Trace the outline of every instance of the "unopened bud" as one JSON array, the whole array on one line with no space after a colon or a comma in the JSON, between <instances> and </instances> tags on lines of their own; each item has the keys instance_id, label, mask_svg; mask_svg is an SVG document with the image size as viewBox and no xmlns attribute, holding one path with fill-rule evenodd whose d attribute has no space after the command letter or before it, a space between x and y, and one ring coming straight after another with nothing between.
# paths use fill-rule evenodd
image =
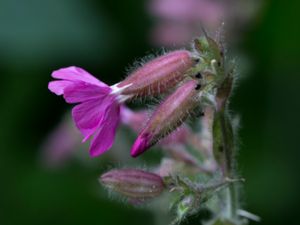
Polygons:
<instances>
[{"instance_id":1,"label":"unopened bud","mask_svg":"<svg viewBox=\"0 0 300 225\"><path fill-rule=\"evenodd\" d=\"M222 49L217 42L213 39L207 36L203 36L194 40L194 47L198 52L207 55L205 56L211 59L215 59L220 64L223 59L223 55L224 53Z\"/></svg>"},{"instance_id":2,"label":"unopened bud","mask_svg":"<svg viewBox=\"0 0 300 225\"><path fill-rule=\"evenodd\" d=\"M134 158L139 155L155 144L164 137L173 131L182 124L185 119L189 116L198 105L199 98L200 94L196 88L198 84L196 80L191 80L186 82L181 86L162 103L156 110L150 119L147 123L146 126L139 135L133 146L131 150L131 154Z\"/></svg>"},{"instance_id":3,"label":"unopened bud","mask_svg":"<svg viewBox=\"0 0 300 225\"><path fill-rule=\"evenodd\" d=\"M141 170L137 169L116 169L108 172L104 174L100 177L100 181L103 185L109 189L118 193L127 198L132 202L140 203L158 196L163 192L164 188L164 183L162 179L159 175Z\"/></svg>"},{"instance_id":4,"label":"unopened bud","mask_svg":"<svg viewBox=\"0 0 300 225\"><path fill-rule=\"evenodd\" d=\"M185 78L189 69L193 67L196 63L190 52L185 50L179 50L177 51L171 52L159 57L152 60L136 70L131 74L123 81L118 84L116 88L123 88L122 93L123 95L144 96L148 96L157 95L163 93L167 91Z\"/></svg>"}]
</instances>

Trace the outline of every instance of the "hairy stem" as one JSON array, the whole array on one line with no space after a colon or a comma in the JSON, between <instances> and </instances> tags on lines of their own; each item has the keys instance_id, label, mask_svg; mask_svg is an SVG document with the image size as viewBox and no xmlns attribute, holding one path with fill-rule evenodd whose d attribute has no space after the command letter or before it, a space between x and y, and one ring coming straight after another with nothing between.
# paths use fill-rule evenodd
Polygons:
<instances>
[{"instance_id":1,"label":"hairy stem","mask_svg":"<svg viewBox=\"0 0 300 225\"><path fill-rule=\"evenodd\" d=\"M235 150L233 130L230 118L229 117L225 110L220 111L216 113L219 114L220 124L221 140L223 151L223 155L222 159L224 160L223 165L223 176L231 178L235 178L235 168L234 170L235 164L235 159L234 155ZM235 183L231 183L228 188L227 195L227 208L228 216L232 218L236 218L236 212L238 208L237 195L237 188Z\"/></svg>"}]
</instances>

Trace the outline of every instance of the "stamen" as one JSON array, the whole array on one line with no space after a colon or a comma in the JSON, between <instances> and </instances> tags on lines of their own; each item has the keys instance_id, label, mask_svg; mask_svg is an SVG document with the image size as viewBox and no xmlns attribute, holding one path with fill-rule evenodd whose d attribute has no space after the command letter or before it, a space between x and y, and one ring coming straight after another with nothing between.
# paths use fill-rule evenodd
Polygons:
<instances>
[{"instance_id":1,"label":"stamen","mask_svg":"<svg viewBox=\"0 0 300 225\"><path fill-rule=\"evenodd\" d=\"M109 87L113 90L109 93L112 94L118 94L120 93L125 89L131 86L132 84L132 83L125 85L122 87L118 87L119 83L117 83Z\"/></svg>"}]
</instances>

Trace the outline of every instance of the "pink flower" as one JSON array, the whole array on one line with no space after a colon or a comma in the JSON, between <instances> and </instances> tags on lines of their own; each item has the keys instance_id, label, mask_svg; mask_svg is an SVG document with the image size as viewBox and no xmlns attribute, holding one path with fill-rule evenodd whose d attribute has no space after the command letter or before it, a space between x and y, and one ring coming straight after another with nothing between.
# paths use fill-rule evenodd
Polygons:
<instances>
[{"instance_id":1,"label":"pink flower","mask_svg":"<svg viewBox=\"0 0 300 225\"><path fill-rule=\"evenodd\" d=\"M112 146L116 131L119 122L120 100L116 94L113 94L113 89L97 79L84 70L76 67L68 67L53 72L52 77L60 80L50 82L48 88L57 95L63 95L67 103L79 103L72 110L72 115L76 125L83 135L84 137L83 141L85 141L93 135L94 136L91 144L90 151L91 156L96 156L101 154L108 150Z\"/></svg>"},{"instance_id":2,"label":"pink flower","mask_svg":"<svg viewBox=\"0 0 300 225\"><path fill-rule=\"evenodd\" d=\"M163 21L159 23L153 28L153 29L151 33L151 37L150 37L153 42L157 44L161 44L165 46L183 46L187 44L187 42L189 42L193 36L197 36L197 32L199 35L199 31L193 27L192 28L190 24L182 23L175 23L171 21Z\"/></svg>"},{"instance_id":3,"label":"pink flower","mask_svg":"<svg viewBox=\"0 0 300 225\"><path fill-rule=\"evenodd\" d=\"M80 134L74 126L69 116L63 119L57 127L49 134L44 142L41 147L41 158L42 164L52 168L63 166L65 162L74 156L74 152L77 148L77 147L80 142Z\"/></svg>"},{"instance_id":4,"label":"pink flower","mask_svg":"<svg viewBox=\"0 0 300 225\"><path fill-rule=\"evenodd\" d=\"M158 18L158 22L151 35L152 40L155 44L173 47L186 45L192 38L200 34L200 28L201 24L213 30L220 26L222 20L224 20L227 8L225 4L219 1L203 0L150 0L148 6L148 10L151 15Z\"/></svg>"},{"instance_id":5,"label":"pink flower","mask_svg":"<svg viewBox=\"0 0 300 225\"><path fill-rule=\"evenodd\" d=\"M152 0L152 1L149 7L149 11L151 11L153 15L163 18L167 20L180 21L190 22L201 21L207 23L218 23L223 15L224 7L223 3L215 1L207 0Z\"/></svg>"},{"instance_id":6,"label":"pink flower","mask_svg":"<svg viewBox=\"0 0 300 225\"><path fill-rule=\"evenodd\" d=\"M97 156L107 151L112 146L115 136L116 131L120 118L120 105L126 101L135 97L144 96L151 96L166 92L171 88L176 86L177 82L183 80L186 76L187 72L196 62L189 51L181 50L179 51L174 51L152 60L136 70L123 81L114 85L109 86L94 77L83 69L76 67L70 67L61 69L53 72L52 77L58 79L49 83L49 90L56 94L63 96L67 103L73 103L77 104L72 111L72 116L78 129L80 130L84 137L83 142L93 136L90 149L91 156Z\"/></svg>"}]
</instances>

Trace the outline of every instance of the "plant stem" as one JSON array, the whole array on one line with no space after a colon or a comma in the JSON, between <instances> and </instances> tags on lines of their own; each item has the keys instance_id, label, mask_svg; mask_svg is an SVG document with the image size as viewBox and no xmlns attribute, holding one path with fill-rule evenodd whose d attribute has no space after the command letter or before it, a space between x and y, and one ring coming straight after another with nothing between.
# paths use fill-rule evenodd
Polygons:
<instances>
[{"instance_id":1,"label":"plant stem","mask_svg":"<svg viewBox=\"0 0 300 225\"><path fill-rule=\"evenodd\" d=\"M235 164L234 159L235 161L234 155L235 149L234 142L234 138L232 126L231 121L227 114L226 113L224 109L217 113L220 113L220 119L223 147L225 163L224 172L224 176L227 177L231 178L235 178L235 169L234 171ZM235 218L236 216L237 209L238 205L237 198L237 194L236 183L231 183L228 188L227 197L228 200L227 204L228 212L228 216L231 218Z\"/></svg>"}]
</instances>

